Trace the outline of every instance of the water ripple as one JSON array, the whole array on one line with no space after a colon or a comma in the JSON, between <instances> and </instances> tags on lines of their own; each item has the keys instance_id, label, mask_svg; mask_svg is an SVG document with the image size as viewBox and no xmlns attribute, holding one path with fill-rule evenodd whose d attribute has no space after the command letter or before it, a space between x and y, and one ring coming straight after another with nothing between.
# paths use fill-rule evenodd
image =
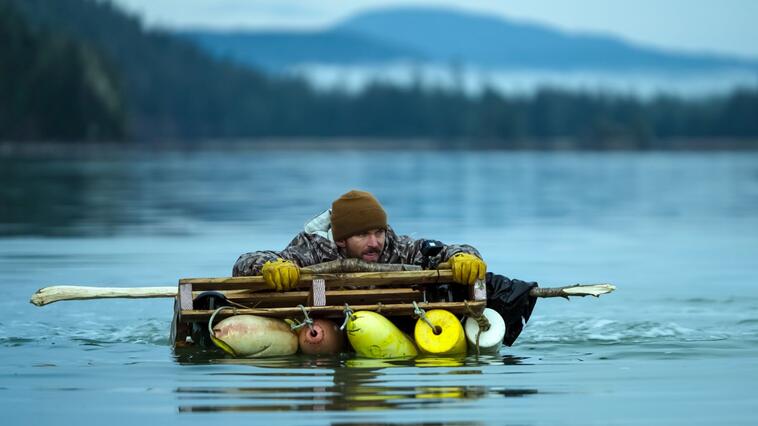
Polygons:
<instances>
[{"instance_id":1,"label":"water ripple","mask_svg":"<svg viewBox=\"0 0 758 426\"><path fill-rule=\"evenodd\" d=\"M686 327L674 322L640 321L621 321L606 319L576 319L572 320L546 320L530 322L528 326L529 332L522 335L522 342L535 343L563 343L580 344L584 343L607 344L632 344L668 341L682 342L723 340L731 337L725 332L716 332Z\"/></svg>"},{"instance_id":2,"label":"water ripple","mask_svg":"<svg viewBox=\"0 0 758 426\"><path fill-rule=\"evenodd\" d=\"M169 324L166 320L148 319L143 321L122 324L93 322L89 321L83 323L71 325L63 325L58 323L14 321L8 324L0 324L0 346L21 346L45 341L54 342L67 342L85 346L100 346L117 343L124 343L158 345L164 346L169 344ZM37 336L32 338L27 336Z\"/></svg>"}]
</instances>

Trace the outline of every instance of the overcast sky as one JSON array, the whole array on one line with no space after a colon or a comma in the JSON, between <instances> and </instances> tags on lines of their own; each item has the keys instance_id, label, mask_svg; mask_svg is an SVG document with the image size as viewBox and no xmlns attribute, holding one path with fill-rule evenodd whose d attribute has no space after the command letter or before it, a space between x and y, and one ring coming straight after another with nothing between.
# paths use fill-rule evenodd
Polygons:
<instances>
[{"instance_id":1,"label":"overcast sky","mask_svg":"<svg viewBox=\"0 0 758 426\"><path fill-rule=\"evenodd\" d=\"M385 0L112 0L141 16L150 24L171 27L197 26L219 28L298 28L309 29L326 27L353 14L365 10L398 5L433 5L460 8L502 17L551 25L567 31L578 32L610 33L631 41L671 49L714 52L758 58L758 0L479 0L441 0L417 2Z\"/></svg>"}]
</instances>

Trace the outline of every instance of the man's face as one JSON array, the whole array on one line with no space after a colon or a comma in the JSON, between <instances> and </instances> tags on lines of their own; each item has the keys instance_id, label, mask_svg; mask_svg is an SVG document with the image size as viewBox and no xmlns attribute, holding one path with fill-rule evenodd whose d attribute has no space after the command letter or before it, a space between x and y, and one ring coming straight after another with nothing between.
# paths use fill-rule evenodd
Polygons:
<instances>
[{"instance_id":1,"label":"man's face","mask_svg":"<svg viewBox=\"0 0 758 426\"><path fill-rule=\"evenodd\" d=\"M367 262L377 262L385 244L385 229L373 229L360 234L354 235L344 240L335 242L338 246L345 249L347 257L360 259Z\"/></svg>"}]
</instances>

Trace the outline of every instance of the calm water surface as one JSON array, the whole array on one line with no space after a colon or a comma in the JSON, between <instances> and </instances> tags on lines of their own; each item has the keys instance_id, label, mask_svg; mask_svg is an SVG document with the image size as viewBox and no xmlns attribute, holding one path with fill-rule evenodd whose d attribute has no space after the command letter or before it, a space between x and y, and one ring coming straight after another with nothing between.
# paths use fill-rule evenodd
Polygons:
<instances>
[{"instance_id":1,"label":"calm water surface","mask_svg":"<svg viewBox=\"0 0 758 426\"><path fill-rule=\"evenodd\" d=\"M391 423L414 424L755 424L758 372L758 154L750 153L644 154L352 152L208 150L192 152L105 152L95 158L74 155L0 156L0 322L0 404L7 424L83 423L135 424L224 422L286 425ZM26 301L37 288L54 284L105 285L173 285L182 276L228 276L238 255L249 250L283 248L308 219L326 209L333 198L352 188L372 190L384 204L395 229L401 233L475 245L483 253L491 271L552 286L584 282L613 282L619 291L599 299L541 300L517 344L495 356L384 362L351 358L294 357L260 360L234 360L215 353L173 353L168 341L171 300L127 300L64 302L37 309Z\"/></svg>"}]
</instances>

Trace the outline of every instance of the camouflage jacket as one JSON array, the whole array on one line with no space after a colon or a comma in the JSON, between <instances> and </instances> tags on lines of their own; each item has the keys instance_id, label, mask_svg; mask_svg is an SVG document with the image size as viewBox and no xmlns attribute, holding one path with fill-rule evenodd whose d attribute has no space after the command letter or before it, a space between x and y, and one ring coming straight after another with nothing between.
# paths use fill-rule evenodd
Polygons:
<instances>
[{"instance_id":1,"label":"camouflage jacket","mask_svg":"<svg viewBox=\"0 0 758 426\"><path fill-rule=\"evenodd\" d=\"M260 275L261 268L265 262L281 258L292 261L300 267L304 267L324 262L345 258L345 252L335 244L331 235L330 211L329 209L306 224L304 231L299 233L283 251L261 251L246 253L240 256L233 268L232 276L243 276ZM407 236L399 236L388 226L386 232L385 245L379 259L379 263L398 263L422 265L423 257L420 251L423 240L415 240ZM468 245L446 245L437 256L430 258L430 266L435 268L437 264L445 261L455 254L462 252L481 256L475 248Z\"/></svg>"}]
</instances>

